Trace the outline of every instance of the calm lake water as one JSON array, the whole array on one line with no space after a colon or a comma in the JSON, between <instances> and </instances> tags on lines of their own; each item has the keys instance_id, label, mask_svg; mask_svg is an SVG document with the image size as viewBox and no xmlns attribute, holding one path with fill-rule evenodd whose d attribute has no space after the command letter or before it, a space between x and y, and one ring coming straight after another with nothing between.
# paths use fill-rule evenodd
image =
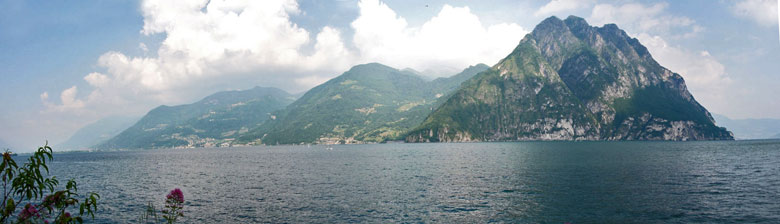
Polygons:
<instances>
[{"instance_id":1,"label":"calm lake water","mask_svg":"<svg viewBox=\"0 0 780 224\"><path fill-rule=\"evenodd\" d=\"M78 181L80 192L97 191L102 197L97 222L104 223L135 222L151 201L162 207L167 191L179 187L185 194L185 223L288 222L292 223L403 222L481 223L488 222L537 223L729 223L780 223L780 141L762 141L700 142L528 142L506 143L416 144L339 145L330 150L322 146L289 146L217 149L158 150L88 153L56 153L52 171L63 183L71 177Z\"/></svg>"}]
</instances>

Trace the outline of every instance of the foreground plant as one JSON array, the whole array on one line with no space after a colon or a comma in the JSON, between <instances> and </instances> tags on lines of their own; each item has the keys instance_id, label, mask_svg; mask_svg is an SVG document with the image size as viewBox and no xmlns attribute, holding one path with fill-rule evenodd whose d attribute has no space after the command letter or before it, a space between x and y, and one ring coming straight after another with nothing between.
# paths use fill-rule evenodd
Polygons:
<instances>
[{"instance_id":1,"label":"foreground plant","mask_svg":"<svg viewBox=\"0 0 780 224\"><path fill-rule=\"evenodd\" d=\"M68 181L64 190L54 191L59 182L55 177L48 177L49 169L46 163L53 159L53 150L47 144L41 147L21 166L18 166L10 151L6 150L2 155L2 162L0 166L0 174L3 188L2 213L0 213L0 223L14 222L19 223L47 223L51 220L55 223L80 223L84 221L83 216L90 215L94 220L94 213L97 209L97 200L101 197L96 193L88 193L82 202L78 202L77 183L73 180ZM78 215L70 214L78 206ZM22 210L17 213L17 208L23 204Z\"/></svg>"},{"instance_id":2,"label":"foreground plant","mask_svg":"<svg viewBox=\"0 0 780 224\"><path fill-rule=\"evenodd\" d=\"M170 224L176 222L178 218L184 216L182 211L183 207L184 199L183 192L178 188L173 189L166 196L165 205L161 212L163 214L162 216L166 222ZM157 211L154 206L154 204L150 202L147 207L145 213L141 216L141 220L145 223L160 223L157 215Z\"/></svg>"},{"instance_id":3,"label":"foreground plant","mask_svg":"<svg viewBox=\"0 0 780 224\"><path fill-rule=\"evenodd\" d=\"M183 214L181 210L183 207L184 200L183 193L179 188L176 188L170 192L166 197L166 203L165 208L163 211L163 216L165 220L169 223L175 223L178 217L183 217Z\"/></svg>"}]
</instances>

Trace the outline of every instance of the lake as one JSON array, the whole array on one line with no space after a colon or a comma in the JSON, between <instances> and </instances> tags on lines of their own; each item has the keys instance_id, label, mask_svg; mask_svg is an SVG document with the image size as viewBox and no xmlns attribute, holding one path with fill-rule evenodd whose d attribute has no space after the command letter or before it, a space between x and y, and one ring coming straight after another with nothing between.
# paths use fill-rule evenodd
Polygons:
<instances>
[{"instance_id":1,"label":"lake","mask_svg":"<svg viewBox=\"0 0 780 224\"><path fill-rule=\"evenodd\" d=\"M759 141L671 142L545 142L336 145L330 150L323 146L279 146L236 148L216 148L127 151L123 152L57 153L51 167L63 185L67 179L74 178L79 184L79 192L96 191L101 197L96 223L136 222L151 201L161 208L166 194L173 188L182 188L186 200L184 221L190 223L208 223L287 222L291 223L400 222L482 223L487 222L536 223L728 223L780 223L780 140Z\"/></svg>"}]
</instances>

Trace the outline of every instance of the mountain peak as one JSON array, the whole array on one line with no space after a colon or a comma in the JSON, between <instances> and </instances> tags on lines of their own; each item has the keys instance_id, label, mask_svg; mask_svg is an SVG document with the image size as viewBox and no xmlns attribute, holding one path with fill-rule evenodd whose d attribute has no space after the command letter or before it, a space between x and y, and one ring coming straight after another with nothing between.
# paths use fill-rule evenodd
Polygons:
<instances>
[{"instance_id":1,"label":"mountain peak","mask_svg":"<svg viewBox=\"0 0 780 224\"><path fill-rule=\"evenodd\" d=\"M571 30L579 30L587 28L591 27L590 26L585 19L572 15L571 15L565 19L564 22Z\"/></svg>"},{"instance_id":2,"label":"mountain peak","mask_svg":"<svg viewBox=\"0 0 780 224\"><path fill-rule=\"evenodd\" d=\"M567 29L567 25L561 20L557 17L555 16L551 16L544 20L539 24L535 27L532 33L548 33L551 31L557 31L565 29Z\"/></svg>"},{"instance_id":3,"label":"mountain peak","mask_svg":"<svg viewBox=\"0 0 780 224\"><path fill-rule=\"evenodd\" d=\"M482 71L486 70L490 68L491 67L483 63L477 63L479 64L471 65L467 68L463 70L465 71L470 70L477 70Z\"/></svg>"},{"instance_id":4,"label":"mountain peak","mask_svg":"<svg viewBox=\"0 0 780 224\"><path fill-rule=\"evenodd\" d=\"M626 38L630 39L630 38L626 32L618 27L616 24L612 23L608 24L606 24L599 28L599 29L603 35L612 35L621 38Z\"/></svg>"},{"instance_id":5,"label":"mountain peak","mask_svg":"<svg viewBox=\"0 0 780 224\"><path fill-rule=\"evenodd\" d=\"M571 23L583 23L587 24L586 20L584 18L572 15L570 15L563 21L568 24Z\"/></svg>"},{"instance_id":6,"label":"mountain peak","mask_svg":"<svg viewBox=\"0 0 780 224\"><path fill-rule=\"evenodd\" d=\"M354 70L367 69L374 69L393 70L398 70L396 69L383 64L375 62L372 62L370 63L356 65L351 68L350 67L350 71Z\"/></svg>"},{"instance_id":7,"label":"mountain peak","mask_svg":"<svg viewBox=\"0 0 780 224\"><path fill-rule=\"evenodd\" d=\"M611 23L603 25L602 29L613 30L621 30L617 25L613 23Z\"/></svg>"},{"instance_id":8,"label":"mountain peak","mask_svg":"<svg viewBox=\"0 0 780 224\"><path fill-rule=\"evenodd\" d=\"M402 71L397 69L380 63L373 62L369 63L356 65L352 67L347 71L343 73L341 77L345 78L349 77L357 79L362 79L367 78L372 79L381 77L385 77L389 75L394 76L397 74L404 74L412 76L420 77L414 73L407 71Z\"/></svg>"},{"instance_id":9,"label":"mountain peak","mask_svg":"<svg viewBox=\"0 0 780 224\"><path fill-rule=\"evenodd\" d=\"M552 30L556 30L575 29L575 28L580 29L586 27L591 27L584 18L572 15L570 15L564 20L559 19L558 17L554 16L549 17L538 24L534 29L534 33L546 33Z\"/></svg>"},{"instance_id":10,"label":"mountain peak","mask_svg":"<svg viewBox=\"0 0 780 224\"><path fill-rule=\"evenodd\" d=\"M537 26L548 24L554 24L562 22L563 21L559 18L555 16L551 16L545 19L541 22Z\"/></svg>"}]
</instances>

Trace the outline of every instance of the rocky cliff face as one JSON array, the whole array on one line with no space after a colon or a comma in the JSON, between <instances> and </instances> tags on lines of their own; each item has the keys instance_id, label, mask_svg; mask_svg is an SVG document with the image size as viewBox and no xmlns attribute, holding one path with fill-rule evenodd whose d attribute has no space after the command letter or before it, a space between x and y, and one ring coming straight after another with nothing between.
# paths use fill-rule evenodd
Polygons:
<instances>
[{"instance_id":1,"label":"rocky cliff face","mask_svg":"<svg viewBox=\"0 0 780 224\"><path fill-rule=\"evenodd\" d=\"M698 103L688 91L681 76L659 65L637 39L632 38L612 23L601 27L591 27L584 19L571 16L564 21L552 16L541 23L519 43L513 52L490 69L465 82L444 104L427 117L423 123L405 138L410 142L435 142L533 140L710 140L733 139L732 134L723 128L717 127L708 111Z\"/></svg>"}]
</instances>

